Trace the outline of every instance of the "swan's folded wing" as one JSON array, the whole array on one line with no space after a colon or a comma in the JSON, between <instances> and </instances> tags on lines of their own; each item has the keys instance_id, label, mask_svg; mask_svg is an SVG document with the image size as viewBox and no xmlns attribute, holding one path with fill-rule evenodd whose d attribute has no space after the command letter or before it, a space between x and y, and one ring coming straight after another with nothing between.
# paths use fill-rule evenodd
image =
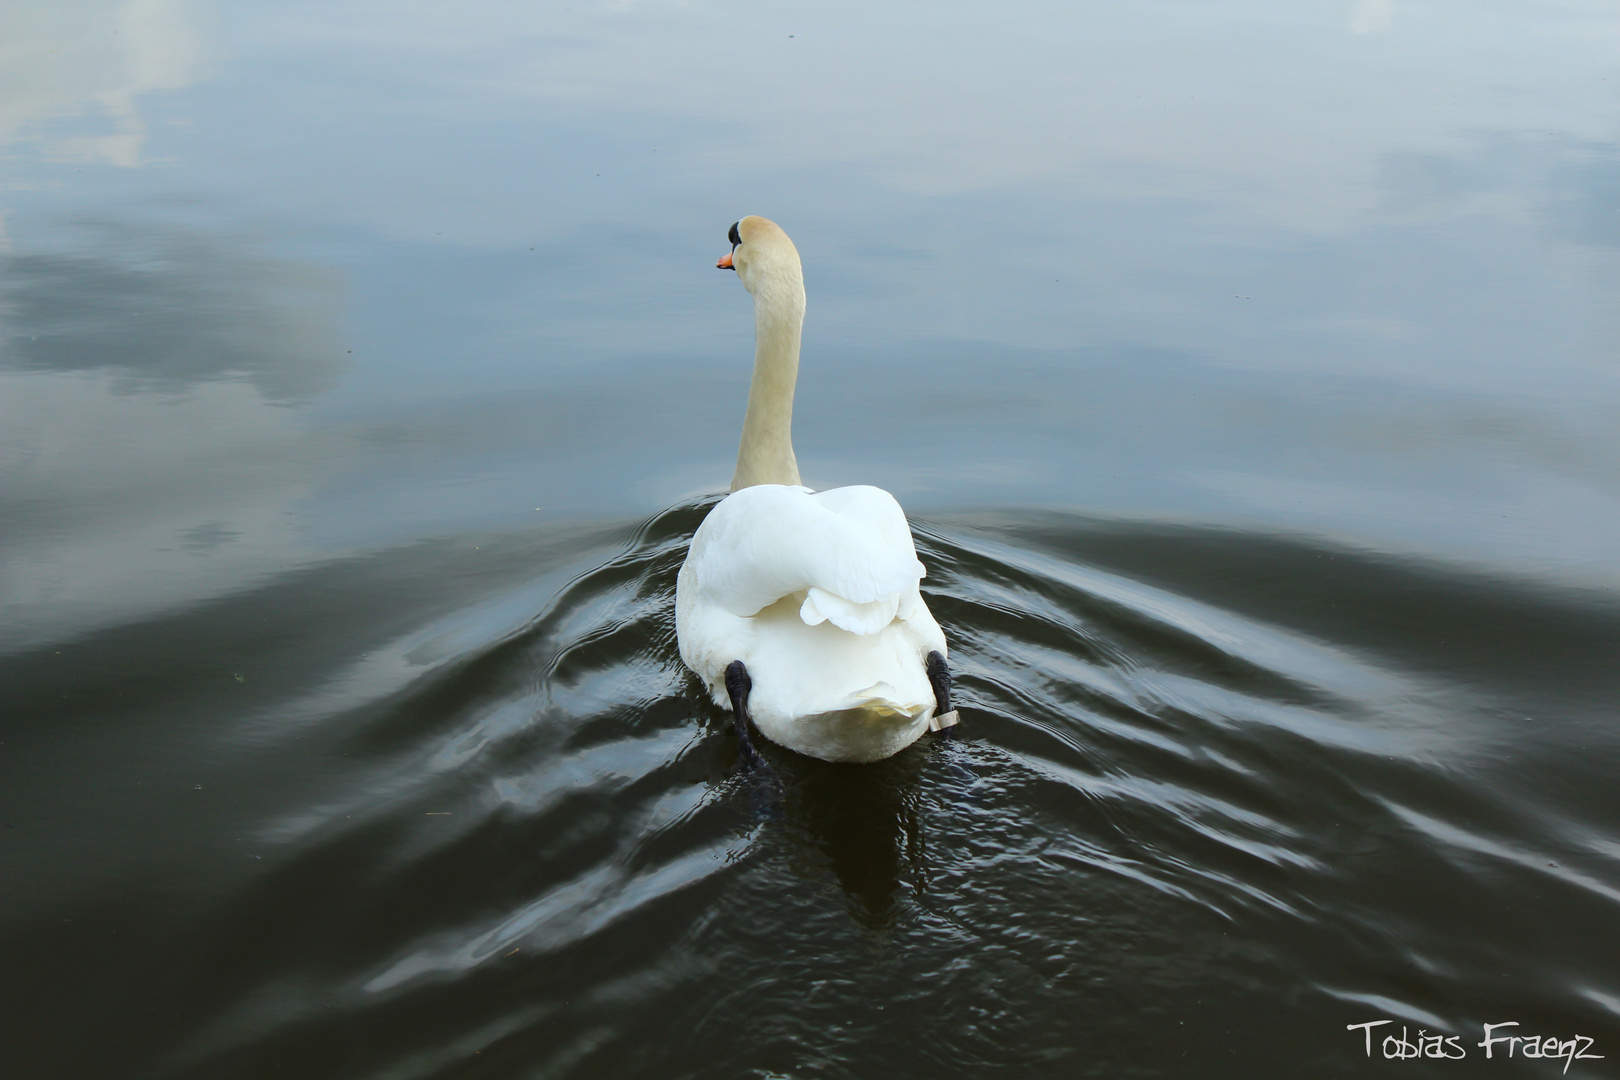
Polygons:
<instances>
[{"instance_id":1,"label":"swan's folded wing","mask_svg":"<svg viewBox=\"0 0 1620 1080\"><path fill-rule=\"evenodd\" d=\"M852 632L869 633L894 618L894 609L924 574L902 511L888 493L869 487L843 488L812 495L806 489L759 484L734 493L715 507L695 535L689 560L699 590L732 614L747 617L784 597L805 590L818 590L813 604L807 595L806 621L826 619ZM873 630L865 627L882 616Z\"/></svg>"},{"instance_id":2,"label":"swan's folded wing","mask_svg":"<svg viewBox=\"0 0 1620 1080\"><path fill-rule=\"evenodd\" d=\"M808 625L813 626L829 621L839 628L849 632L862 635L876 633L893 621L900 607L901 594L890 594L866 604L853 602L811 586L800 609L800 618Z\"/></svg>"}]
</instances>

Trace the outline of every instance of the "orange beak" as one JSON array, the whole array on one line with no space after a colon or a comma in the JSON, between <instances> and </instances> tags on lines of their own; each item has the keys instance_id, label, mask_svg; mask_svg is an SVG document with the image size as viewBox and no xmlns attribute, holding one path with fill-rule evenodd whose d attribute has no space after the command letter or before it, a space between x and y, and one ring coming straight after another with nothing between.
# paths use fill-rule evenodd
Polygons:
<instances>
[{"instance_id":1,"label":"orange beak","mask_svg":"<svg viewBox=\"0 0 1620 1080\"><path fill-rule=\"evenodd\" d=\"M717 268L735 270L732 259L732 254L728 252L719 259L716 264Z\"/></svg>"}]
</instances>

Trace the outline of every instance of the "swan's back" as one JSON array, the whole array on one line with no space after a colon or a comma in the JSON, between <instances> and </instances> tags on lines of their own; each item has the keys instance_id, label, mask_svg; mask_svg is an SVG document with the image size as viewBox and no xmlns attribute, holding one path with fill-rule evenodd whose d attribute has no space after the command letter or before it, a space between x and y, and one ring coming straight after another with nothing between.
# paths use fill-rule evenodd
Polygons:
<instances>
[{"instance_id":1,"label":"swan's back","mask_svg":"<svg viewBox=\"0 0 1620 1080\"><path fill-rule=\"evenodd\" d=\"M742 489L716 505L695 534L677 586L677 627L682 659L705 681L718 704L729 705L723 679L727 665L741 659L750 675L749 714L766 737L805 753L837 760L869 760L886 755L914 740L933 713L934 695L923 664L929 651L945 652L945 638L921 599L918 583L924 575L904 513L891 495L875 487L855 486L814 493L800 487L758 485Z\"/></svg>"}]
</instances>

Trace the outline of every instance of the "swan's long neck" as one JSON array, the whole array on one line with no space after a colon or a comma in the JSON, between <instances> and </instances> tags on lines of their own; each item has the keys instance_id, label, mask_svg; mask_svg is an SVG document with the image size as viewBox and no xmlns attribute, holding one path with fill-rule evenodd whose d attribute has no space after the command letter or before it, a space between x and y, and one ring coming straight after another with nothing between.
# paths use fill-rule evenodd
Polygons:
<instances>
[{"instance_id":1,"label":"swan's long neck","mask_svg":"<svg viewBox=\"0 0 1620 1080\"><path fill-rule=\"evenodd\" d=\"M791 440L792 407L797 374L805 300L801 273L793 272L776 275L759 282L755 290L756 354L732 491L758 484L797 485L801 483Z\"/></svg>"}]
</instances>

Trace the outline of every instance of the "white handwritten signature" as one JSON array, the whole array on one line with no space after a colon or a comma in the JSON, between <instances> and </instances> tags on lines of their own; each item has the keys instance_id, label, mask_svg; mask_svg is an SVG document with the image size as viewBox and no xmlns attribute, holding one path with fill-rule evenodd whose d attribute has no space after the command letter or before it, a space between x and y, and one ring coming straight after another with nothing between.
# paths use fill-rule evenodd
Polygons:
<instances>
[{"instance_id":1,"label":"white handwritten signature","mask_svg":"<svg viewBox=\"0 0 1620 1080\"><path fill-rule=\"evenodd\" d=\"M1488 1060L1497 1052L1500 1056L1564 1060L1564 1074L1574 1060L1603 1059L1603 1055L1589 1053L1596 1041L1592 1038L1580 1034L1566 1040L1553 1036L1497 1034L1498 1029L1519 1027L1518 1021L1483 1025L1483 1039L1476 1046L1483 1049ZM1402 1025L1400 1035L1386 1034L1379 1045L1385 1059L1431 1058L1457 1060L1468 1056L1460 1036L1429 1032L1422 1028L1409 1037L1407 1025ZM1363 1030L1365 1054L1370 1058L1373 1047L1373 1028L1395 1022L1387 1019L1347 1025L1347 1030Z\"/></svg>"}]
</instances>

